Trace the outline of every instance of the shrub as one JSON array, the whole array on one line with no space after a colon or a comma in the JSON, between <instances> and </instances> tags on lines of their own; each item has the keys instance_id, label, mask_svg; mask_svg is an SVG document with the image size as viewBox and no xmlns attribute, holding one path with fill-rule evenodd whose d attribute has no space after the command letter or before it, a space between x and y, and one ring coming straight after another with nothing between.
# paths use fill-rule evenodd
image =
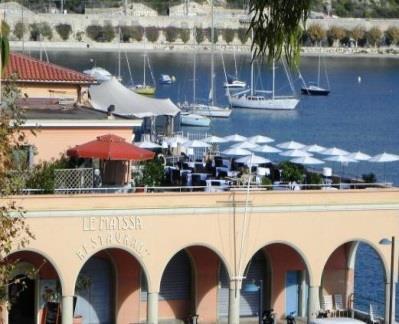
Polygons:
<instances>
[{"instance_id":1,"label":"shrub","mask_svg":"<svg viewBox=\"0 0 399 324\"><path fill-rule=\"evenodd\" d=\"M262 186L267 186L266 189L269 190L271 189L272 182L271 179L265 176L265 177L262 178L261 183Z\"/></svg>"},{"instance_id":2,"label":"shrub","mask_svg":"<svg viewBox=\"0 0 399 324\"><path fill-rule=\"evenodd\" d=\"M89 38L95 41L97 41L98 40L102 32L102 27L98 25L88 25L86 29L86 33Z\"/></svg>"},{"instance_id":3,"label":"shrub","mask_svg":"<svg viewBox=\"0 0 399 324\"><path fill-rule=\"evenodd\" d=\"M147 40L153 43L157 41L159 38L159 29L156 27L148 27L145 29L145 33Z\"/></svg>"},{"instance_id":4,"label":"shrub","mask_svg":"<svg viewBox=\"0 0 399 324\"><path fill-rule=\"evenodd\" d=\"M76 33L75 37L77 41L81 42L83 39L83 37L85 33L82 31L80 31Z\"/></svg>"},{"instance_id":5,"label":"shrub","mask_svg":"<svg viewBox=\"0 0 399 324\"><path fill-rule=\"evenodd\" d=\"M40 38L40 34L41 36L39 25L36 23L34 23L29 25L30 33L30 39L34 41L38 41Z\"/></svg>"},{"instance_id":6,"label":"shrub","mask_svg":"<svg viewBox=\"0 0 399 324\"><path fill-rule=\"evenodd\" d=\"M10 32L10 27L5 20L2 20L1 27L2 34L7 37L9 36Z\"/></svg>"},{"instance_id":7,"label":"shrub","mask_svg":"<svg viewBox=\"0 0 399 324\"><path fill-rule=\"evenodd\" d=\"M369 173L367 174L362 174L362 178L365 183L376 183L377 179L374 173Z\"/></svg>"},{"instance_id":8,"label":"shrub","mask_svg":"<svg viewBox=\"0 0 399 324\"><path fill-rule=\"evenodd\" d=\"M27 30L26 25L22 22L17 22L14 27L14 34L18 40L24 39L23 38Z\"/></svg>"},{"instance_id":9,"label":"shrub","mask_svg":"<svg viewBox=\"0 0 399 324\"><path fill-rule=\"evenodd\" d=\"M194 32L195 32L195 39L197 43L197 44L201 44L204 41L205 37L204 30L201 28L196 28Z\"/></svg>"},{"instance_id":10,"label":"shrub","mask_svg":"<svg viewBox=\"0 0 399 324\"><path fill-rule=\"evenodd\" d=\"M142 171L142 179L139 180L139 184L140 183L145 186L160 186L162 182L164 179L164 167L160 160L158 159L154 159L156 160L149 161L145 163L143 168Z\"/></svg>"},{"instance_id":11,"label":"shrub","mask_svg":"<svg viewBox=\"0 0 399 324\"><path fill-rule=\"evenodd\" d=\"M313 44L318 43L319 43L325 38L326 34L326 32L324 28L319 24L313 24L309 26L307 30L307 33Z\"/></svg>"},{"instance_id":12,"label":"shrub","mask_svg":"<svg viewBox=\"0 0 399 324\"><path fill-rule=\"evenodd\" d=\"M68 40L69 37L72 32L72 30L71 25L67 24L57 24L55 28L57 32L61 38L61 39L65 41Z\"/></svg>"},{"instance_id":13,"label":"shrub","mask_svg":"<svg viewBox=\"0 0 399 324\"><path fill-rule=\"evenodd\" d=\"M178 36L178 29L176 27L172 26L167 26L164 31L165 33L165 37L167 42L175 42Z\"/></svg>"},{"instance_id":14,"label":"shrub","mask_svg":"<svg viewBox=\"0 0 399 324\"><path fill-rule=\"evenodd\" d=\"M179 30L179 34L181 39L184 43L187 43L190 39L190 29L186 28L182 28Z\"/></svg>"},{"instance_id":15,"label":"shrub","mask_svg":"<svg viewBox=\"0 0 399 324\"><path fill-rule=\"evenodd\" d=\"M91 25L86 28L86 33L89 38L95 41L100 42L108 42L112 41L115 37L115 32L114 28L111 24L107 24L103 27L98 25Z\"/></svg>"},{"instance_id":16,"label":"shrub","mask_svg":"<svg viewBox=\"0 0 399 324\"><path fill-rule=\"evenodd\" d=\"M375 47L380 43L382 35L382 32L377 26L373 27L367 32L367 39L370 44Z\"/></svg>"},{"instance_id":17,"label":"shrub","mask_svg":"<svg viewBox=\"0 0 399 324\"><path fill-rule=\"evenodd\" d=\"M239 40L240 40L242 44L246 44L249 38L250 34L249 35L249 30L245 28L239 28L237 32Z\"/></svg>"},{"instance_id":18,"label":"shrub","mask_svg":"<svg viewBox=\"0 0 399 324\"><path fill-rule=\"evenodd\" d=\"M39 41L41 37L46 38L50 40L53 36L52 28L50 26L47 22L43 22L39 23L33 23L29 25L30 31L30 39L34 41Z\"/></svg>"},{"instance_id":19,"label":"shrub","mask_svg":"<svg viewBox=\"0 0 399 324\"><path fill-rule=\"evenodd\" d=\"M121 29L121 38L123 42L128 42L132 39L136 40L137 41L142 41L144 33L144 30L142 26L122 26Z\"/></svg>"},{"instance_id":20,"label":"shrub","mask_svg":"<svg viewBox=\"0 0 399 324\"><path fill-rule=\"evenodd\" d=\"M115 31L114 27L110 24L108 23L103 27L103 31L102 40L104 42L111 42L115 37Z\"/></svg>"},{"instance_id":21,"label":"shrub","mask_svg":"<svg viewBox=\"0 0 399 324\"><path fill-rule=\"evenodd\" d=\"M306 174L306 182L309 184L314 185L318 185L323 183L322 181L322 177L320 174L311 172ZM311 187L308 189L319 189L319 187Z\"/></svg>"},{"instance_id":22,"label":"shrub","mask_svg":"<svg viewBox=\"0 0 399 324\"><path fill-rule=\"evenodd\" d=\"M217 43L218 39L218 35L220 34L220 30L216 28L214 28L214 43ZM211 28L206 28L205 31L205 33L209 42L211 42Z\"/></svg>"},{"instance_id":23,"label":"shrub","mask_svg":"<svg viewBox=\"0 0 399 324\"><path fill-rule=\"evenodd\" d=\"M302 182L303 180L304 171L305 171L303 166L301 165L295 164L288 161L284 161L286 162L281 162L279 165L279 169L283 170L282 171L282 175L283 181L287 182L291 181Z\"/></svg>"},{"instance_id":24,"label":"shrub","mask_svg":"<svg viewBox=\"0 0 399 324\"><path fill-rule=\"evenodd\" d=\"M223 29L222 34L223 32L223 38L227 44L231 44L229 43L233 42L235 36L235 32L234 30L230 28L225 28L227 29Z\"/></svg>"}]
</instances>

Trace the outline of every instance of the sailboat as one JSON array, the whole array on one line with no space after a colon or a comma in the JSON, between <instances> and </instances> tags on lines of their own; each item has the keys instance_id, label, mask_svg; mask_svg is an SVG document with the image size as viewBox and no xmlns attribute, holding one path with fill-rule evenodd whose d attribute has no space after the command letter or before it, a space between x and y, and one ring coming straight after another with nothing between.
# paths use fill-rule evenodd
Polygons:
<instances>
[{"instance_id":1,"label":"sailboat","mask_svg":"<svg viewBox=\"0 0 399 324\"><path fill-rule=\"evenodd\" d=\"M320 86L321 64L321 56L319 53L318 60L318 68L317 83L311 82L310 81L307 85L301 74L299 72L299 76L303 83L303 85L301 89L301 93L304 95L323 96L327 96L330 92L330 88L329 81L327 73L325 68L325 74L327 82L327 88L324 88Z\"/></svg>"},{"instance_id":2,"label":"sailboat","mask_svg":"<svg viewBox=\"0 0 399 324\"><path fill-rule=\"evenodd\" d=\"M145 50L144 52L143 67L143 83L141 84L137 84L133 85L130 89L139 94L144 95L154 95L156 90L155 85L155 81L150 64L148 56ZM153 85L148 85L146 82L146 69L147 65L150 72L151 77ZM146 38L145 33L145 29L144 32L144 38ZM144 46L145 48L145 43Z\"/></svg>"},{"instance_id":3,"label":"sailboat","mask_svg":"<svg viewBox=\"0 0 399 324\"><path fill-rule=\"evenodd\" d=\"M209 117L214 117L225 118L229 117L232 111L230 108L226 107L225 108L216 106L214 103L215 102L214 97L214 52L212 46L211 61L211 87L209 95L209 104L200 104L196 102L196 52L194 52L193 67L193 102L191 103L186 102L180 105L180 107L183 111L192 113L197 115ZM213 24L212 25L212 40L213 38ZM212 18L213 16L213 10L212 12ZM213 22L213 17L211 21ZM213 3L212 6L213 9Z\"/></svg>"},{"instance_id":4,"label":"sailboat","mask_svg":"<svg viewBox=\"0 0 399 324\"><path fill-rule=\"evenodd\" d=\"M226 73L226 81L224 84L224 88L235 89L241 89L246 88L246 82L242 81L239 80L238 75L237 63L236 59L235 50L233 52L235 70L235 74L234 76L228 75Z\"/></svg>"},{"instance_id":5,"label":"sailboat","mask_svg":"<svg viewBox=\"0 0 399 324\"><path fill-rule=\"evenodd\" d=\"M228 90L227 93L229 101L232 107L268 110L291 110L295 109L299 102L299 99L294 95L295 91L293 84L283 60L283 66L287 76L293 95L291 96L275 96L275 63L273 60L272 72L273 70L272 79L272 91L256 90L254 88L254 60L251 61L251 84L249 89L232 94Z\"/></svg>"}]
</instances>

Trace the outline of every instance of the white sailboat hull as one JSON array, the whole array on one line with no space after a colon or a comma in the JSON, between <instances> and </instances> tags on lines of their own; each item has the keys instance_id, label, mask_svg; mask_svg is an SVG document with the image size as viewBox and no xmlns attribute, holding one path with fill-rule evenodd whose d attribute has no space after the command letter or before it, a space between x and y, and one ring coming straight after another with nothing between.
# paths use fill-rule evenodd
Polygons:
<instances>
[{"instance_id":1,"label":"white sailboat hull","mask_svg":"<svg viewBox=\"0 0 399 324\"><path fill-rule=\"evenodd\" d=\"M265 110L292 110L296 108L299 102L299 99L292 97L283 97L267 98L263 96L252 96L243 95L239 96L230 96L229 101L232 106L238 108L258 109Z\"/></svg>"},{"instance_id":2,"label":"white sailboat hull","mask_svg":"<svg viewBox=\"0 0 399 324\"><path fill-rule=\"evenodd\" d=\"M246 88L246 82L241 81L237 80L235 80L231 82L232 83L226 82L224 84L224 88L235 89L242 89Z\"/></svg>"},{"instance_id":3,"label":"white sailboat hull","mask_svg":"<svg viewBox=\"0 0 399 324\"><path fill-rule=\"evenodd\" d=\"M181 125L190 126L207 127L209 126L211 121L209 118L195 114L189 113L186 114L182 113L181 116Z\"/></svg>"},{"instance_id":4,"label":"white sailboat hull","mask_svg":"<svg viewBox=\"0 0 399 324\"><path fill-rule=\"evenodd\" d=\"M228 118L232 111L229 107L224 108L211 105L199 104L181 104L181 109L191 113L199 115L208 117L223 118Z\"/></svg>"}]
</instances>

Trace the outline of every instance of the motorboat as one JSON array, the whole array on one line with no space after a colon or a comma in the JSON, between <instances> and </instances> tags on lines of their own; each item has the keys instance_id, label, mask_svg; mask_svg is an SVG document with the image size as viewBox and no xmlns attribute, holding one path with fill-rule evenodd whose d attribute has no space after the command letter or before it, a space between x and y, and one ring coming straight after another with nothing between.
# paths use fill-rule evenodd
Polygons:
<instances>
[{"instance_id":1,"label":"motorboat","mask_svg":"<svg viewBox=\"0 0 399 324\"><path fill-rule=\"evenodd\" d=\"M146 95L151 96L155 94L156 88L150 85L146 85L138 84L131 87L130 86L130 90L131 90L137 93L142 95Z\"/></svg>"},{"instance_id":2,"label":"motorboat","mask_svg":"<svg viewBox=\"0 0 399 324\"><path fill-rule=\"evenodd\" d=\"M181 115L181 125L187 126L210 127L210 123L212 121L208 118L204 116L199 115L187 112L181 112L180 117Z\"/></svg>"},{"instance_id":3,"label":"motorboat","mask_svg":"<svg viewBox=\"0 0 399 324\"><path fill-rule=\"evenodd\" d=\"M224 88L235 89L241 89L246 88L247 85L246 82L243 81L232 79L231 79L224 83Z\"/></svg>"},{"instance_id":4,"label":"motorboat","mask_svg":"<svg viewBox=\"0 0 399 324\"><path fill-rule=\"evenodd\" d=\"M171 76L167 74L161 74L159 81L160 84L171 84L176 82L176 80L175 76Z\"/></svg>"},{"instance_id":5,"label":"motorboat","mask_svg":"<svg viewBox=\"0 0 399 324\"><path fill-rule=\"evenodd\" d=\"M224 108L212 105L205 104L201 104L184 102L184 103L179 105L179 108L184 111L187 112L203 116L217 118L228 118L231 114L232 110L228 107Z\"/></svg>"},{"instance_id":6,"label":"motorboat","mask_svg":"<svg viewBox=\"0 0 399 324\"><path fill-rule=\"evenodd\" d=\"M328 89L323 88L317 85L311 84L307 85L304 85L301 89L301 93L305 95L322 96L327 96L330 92L330 90Z\"/></svg>"},{"instance_id":7,"label":"motorboat","mask_svg":"<svg viewBox=\"0 0 399 324\"><path fill-rule=\"evenodd\" d=\"M100 82L103 81L107 81L111 79L113 77L111 73L105 69L101 67L93 67L92 69L88 69L83 71L83 73L92 77L98 81Z\"/></svg>"}]
</instances>

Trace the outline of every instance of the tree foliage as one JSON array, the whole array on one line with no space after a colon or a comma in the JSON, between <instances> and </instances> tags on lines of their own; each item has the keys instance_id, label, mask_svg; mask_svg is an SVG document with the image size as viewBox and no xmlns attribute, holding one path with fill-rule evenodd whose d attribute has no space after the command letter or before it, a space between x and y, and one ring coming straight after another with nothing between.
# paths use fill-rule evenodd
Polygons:
<instances>
[{"instance_id":1,"label":"tree foliage","mask_svg":"<svg viewBox=\"0 0 399 324\"><path fill-rule=\"evenodd\" d=\"M326 32L324 28L319 24L311 24L307 29L307 33L313 44L319 44L326 36Z\"/></svg>"},{"instance_id":2,"label":"tree foliage","mask_svg":"<svg viewBox=\"0 0 399 324\"><path fill-rule=\"evenodd\" d=\"M159 38L159 36L160 32L158 28L153 26L152 26L145 28L145 35L148 41L155 43Z\"/></svg>"},{"instance_id":3,"label":"tree foliage","mask_svg":"<svg viewBox=\"0 0 399 324\"><path fill-rule=\"evenodd\" d=\"M225 30L224 28L222 32L223 36L223 37L226 43L229 44L232 42L233 42L235 35L235 30L230 28L226 28Z\"/></svg>"},{"instance_id":4,"label":"tree foliage","mask_svg":"<svg viewBox=\"0 0 399 324\"><path fill-rule=\"evenodd\" d=\"M136 41L143 41L144 29L142 26L138 25L135 26L121 26L121 40L124 42L130 42L131 39L134 39Z\"/></svg>"},{"instance_id":5,"label":"tree foliage","mask_svg":"<svg viewBox=\"0 0 399 324\"><path fill-rule=\"evenodd\" d=\"M247 43L250 36L250 31L246 28L239 28L237 31L238 37L240 41L242 44L246 44Z\"/></svg>"},{"instance_id":6,"label":"tree foliage","mask_svg":"<svg viewBox=\"0 0 399 324\"><path fill-rule=\"evenodd\" d=\"M346 32L345 29L339 26L332 25L327 32L327 36L330 43L333 44L339 42L346 36Z\"/></svg>"},{"instance_id":7,"label":"tree foliage","mask_svg":"<svg viewBox=\"0 0 399 324\"><path fill-rule=\"evenodd\" d=\"M183 28L179 29L179 35L181 39L184 42L182 43L187 43L190 39L190 29L188 28Z\"/></svg>"},{"instance_id":8,"label":"tree foliage","mask_svg":"<svg viewBox=\"0 0 399 324\"><path fill-rule=\"evenodd\" d=\"M364 27L360 25L356 26L351 30L351 35L355 42L356 47L357 47L360 40L364 39L365 35L366 35L366 31Z\"/></svg>"},{"instance_id":9,"label":"tree foliage","mask_svg":"<svg viewBox=\"0 0 399 324\"><path fill-rule=\"evenodd\" d=\"M310 0L283 1L267 0L249 0L249 4L250 14L252 18L250 24L250 28L253 32L254 36L252 44L253 53L255 57L267 57L269 62L279 59L282 55L286 56L288 62L291 67L297 66L300 52L300 44L301 32L300 23L306 20L310 11Z\"/></svg>"},{"instance_id":10,"label":"tree foliage","mask_svg":"<svg viewBox=\"0 0 399 324\"><path fill-rule=\"evenodd\" d=\"M170 42L175 42L179 34L179 32L177 28L173 26L169 26L164 29L165 37L166 41L172 43Z\"/></svg>"},{"instance_id":11,"label":"tree foliage","mask_svg":"<svg viewBox=\"0 0 399 324\"><path fill-rule=\"evenodd\" d=\"M23 39L24 36L27 31L27 28L25 24L21 21L20 21L16 23L14 27L14 33L15 37L19 40Z\"/></svg>"},{"instance_id":12,"label":"tree foliage","mask_svg":"<svg viewBox=\"0 0 399 324\"><path fill-rule=\"evenodd\" d=\"M197 43L197 44L201 44L204 41L205 37L204 30L201 28L195 28L195 32L194 30L195 35L195 39Z\"/></svg>"},{"instance_id":13,"label":"tree foliage","mask_svg":"<svg viewBox=\"0 0 399 324\"><path fill-rule=\"evenodd\" d=\"M69 39L70 34L72 33L72 29L71 25L67 24L57 24L55 28L57 32L61 38L61 39L65 41Z\"/></svg>"},{"instance_id":14,"label":"tree foliage","mask_svg":"<svg viewBox=\"0 0 399 324\"><path fill-rule=\"evenodd\" d=\"M39 23L33 23L29 25L30 33L30 39L34 41L40 41L42 37L43 38L47 38L47 39L51 40L53 36L52 28L50 26L47 22L41 22Z\"/></svg>"},{"instance_id":15,"label":"tree foliage","mask_svg":"<svg viewBox=\"0 0 399 324\"><path fill-rule=\"evenodd\" d=\"M95 25L91 25L87 26L86 31L87 36L91 39L97 42L108 42L112 41L115 37L115 32L114 27L110 24L106 24L105 26Z\"/></svg>"},{"instance_id":16,"label":"tree foliage","mask_svg":"<svg viewBox=\"0 0 399 324\"><path fill-rule=\"evenodd\" d=\"M395 45L399 44L399 28L395 26L390 26L385 32L385 36L388 44L391 45Z\"/></svg>"},{"instance_id":17,"label":"tree foliage","mask_svg":"<svg viewBox=\"0 0 399 324\"><path fill-rule=\"evenodd\" d=\"M375 47L376 46L380 43L382 36L382 31L377 27L372 27L367 33L367 39L370 44Z\"/></svg>"}]
</instances>

